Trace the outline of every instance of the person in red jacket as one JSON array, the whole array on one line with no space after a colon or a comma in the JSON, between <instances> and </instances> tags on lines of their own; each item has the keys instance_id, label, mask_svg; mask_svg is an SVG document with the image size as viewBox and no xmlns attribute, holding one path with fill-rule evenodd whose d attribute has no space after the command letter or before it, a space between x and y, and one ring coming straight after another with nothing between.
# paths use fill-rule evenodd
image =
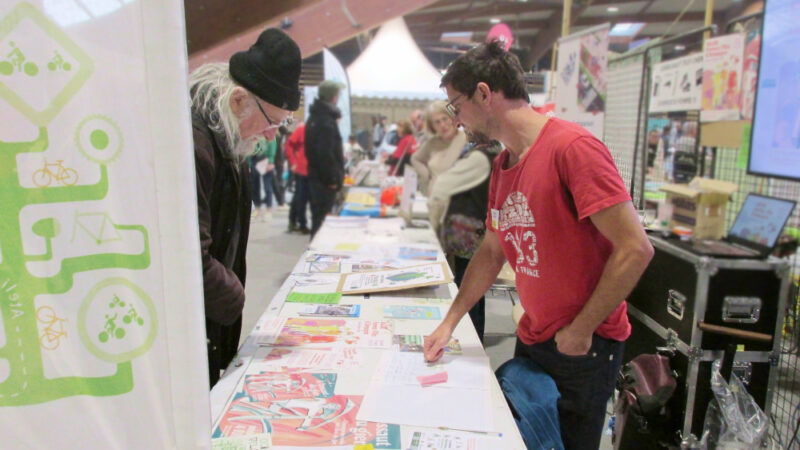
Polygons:
<instances>
[{"instance_id":1,"label":"person in red jacket","mask_svg":"<svg viewBox=\"0 0 800 450\"><path fill-rule=\"evenodd\" d=\"M400 139L394 152L384 162L390 166L389 171L389 176L402 176L404 172L404 168L406 164L410 164L411 155L413 155L417 148L417 144L413 133L413 129L409 120L400 120L397 125L397 132Z\"/></svg>"},{"instance_id":2,"label":"person in red jacket","mask_svg":"<svg viewBox=\"0 0 800 450\"><path fill-rule=\"evenodd\" d=\"M306 210L309 200L308 163L305 152L305 127L304 123L300 123L287 140L285 144L285 150L286 156L290 169L295 181L295 189L290 207L289 216L288 232L293 232L297 231L303 234L309 234L310 230L307 226Z\"/></svg>"}]
</instances>

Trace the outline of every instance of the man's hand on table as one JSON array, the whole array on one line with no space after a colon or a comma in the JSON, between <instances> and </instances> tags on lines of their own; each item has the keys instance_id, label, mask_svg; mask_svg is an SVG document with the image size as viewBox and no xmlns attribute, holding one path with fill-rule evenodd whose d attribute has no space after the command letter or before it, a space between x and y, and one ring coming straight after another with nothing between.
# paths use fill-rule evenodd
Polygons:
<instances>
[{"instance_id":1,"label":"man's hand on table","mask_svg":"<svg viewBox=\"0 0 800 450\"><path fill-rule=\"evenodd\" d=\"M432 362L436 361L442 357L444 353L444 347L447 346L450 341L452 333L452 327L443 322L442 322L431 335L424 337L424 357L427 362Z\"/></svg>"}]
</instances>

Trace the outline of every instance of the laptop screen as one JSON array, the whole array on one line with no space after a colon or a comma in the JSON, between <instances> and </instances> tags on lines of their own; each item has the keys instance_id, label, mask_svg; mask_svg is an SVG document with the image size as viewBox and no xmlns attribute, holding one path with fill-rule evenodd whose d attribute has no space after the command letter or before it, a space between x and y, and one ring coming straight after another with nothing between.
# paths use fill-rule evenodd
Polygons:
<instances>
[{"instance_id":1,"label":"laptop screen","mask_svg":"<svg viewBox=\"0 0 800 450\"><path fill-rule=\"evenodd\" d=\"M733 241L754 243L758 247L772 249L778 238L795 205L794 201L749 193L729 232L729 239Z\"/></svg>"}]
</instances>

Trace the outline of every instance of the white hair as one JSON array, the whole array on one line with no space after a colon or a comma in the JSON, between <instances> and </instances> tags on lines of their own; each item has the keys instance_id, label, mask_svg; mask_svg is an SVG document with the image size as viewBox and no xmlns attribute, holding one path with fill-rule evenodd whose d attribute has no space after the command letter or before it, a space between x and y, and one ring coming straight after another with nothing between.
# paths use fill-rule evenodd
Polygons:
<instances>
[{"instance_id":1,"label":"white hair","mask_svg":"<svg viewBox=\"0 0 800 450\"><path fill-rule=\"evenodd\" d=\"M229 147L233 152L238 154L243 152L248 153L253 150L253 146L242 141L239 126L240 119L236 117L230 106L231 98L235 90L241 86L231 78L228 63L209 63L201 66L191 73L189 79L190 92L193 109L203 117L213 131L223 134ZM253 113L252 108L247 108L244 112L244 118Z\"/></svg>"}]
</instances>

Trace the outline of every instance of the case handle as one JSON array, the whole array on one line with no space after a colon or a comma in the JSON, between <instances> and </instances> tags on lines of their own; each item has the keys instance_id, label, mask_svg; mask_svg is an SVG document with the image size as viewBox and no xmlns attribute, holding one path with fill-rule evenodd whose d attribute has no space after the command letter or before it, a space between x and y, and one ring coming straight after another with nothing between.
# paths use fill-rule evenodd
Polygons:
<instances>
[{"instance_id":1,"label":"case handle","mask_svg":"<svg viewBox=\"0 0 800 450\"><path fill-rule=\"evenodd\" d=\"M697 323L699 329L705 332L730 336L758 341L767 342L772 341L772 336L767 334L737 329L735 328L717 325L708 324L701 321Z\"/></svg>"}]
</instances>

